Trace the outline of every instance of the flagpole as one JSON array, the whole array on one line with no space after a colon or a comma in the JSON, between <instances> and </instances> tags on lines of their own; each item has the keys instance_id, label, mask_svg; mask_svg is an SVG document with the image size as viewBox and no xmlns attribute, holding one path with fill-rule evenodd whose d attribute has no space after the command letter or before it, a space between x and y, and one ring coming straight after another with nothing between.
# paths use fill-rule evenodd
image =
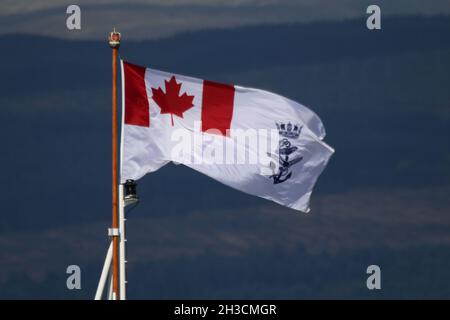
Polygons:
<instances>
[{"instance_id":1,"label":"flagpole","mask_svg":"<svg viewBox=\"0 0 450 320\"><path fill-rule=\"evenodd\" d=\"M120 33L115 31L115 30L109 34L109 44L112 49L112 226L110 231L110 235L112 238L112 299L116 301L119 297L119 240L118 205L118 187L117 164L118 153L117 152L117 72L117 54L120 43Z\"/></svg>"}]
</instances>

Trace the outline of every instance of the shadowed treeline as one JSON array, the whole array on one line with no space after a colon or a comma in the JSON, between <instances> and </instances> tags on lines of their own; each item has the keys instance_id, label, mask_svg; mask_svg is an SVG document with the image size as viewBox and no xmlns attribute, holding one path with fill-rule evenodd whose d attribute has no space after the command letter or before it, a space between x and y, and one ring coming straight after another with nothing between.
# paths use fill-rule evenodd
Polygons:
<instances>
[{"instance_id":1,"label":"shadowed treeline","mask_svg":"<svg viewBox=\"0 0 450 320\"><path fill-rule=\"evenodd\" d=\"M143 216L132 210L128 222L129 296L133 298L170 298L174 299L209 298L363 298L417 298L448 297L448 278L445 271L450 265L448 229L450 225L448 187L418 190L406 189L365 190L334 195L315 196L313 215L297 215L284 212L276 205L236 210L199 211L180 215L176 218L159 214ZM25 232L0 236L0 259L2 266L0 277L1 297L93 298L107 243L104 232L107 221L56 228L45 231ZM65 267L76 262L82 269L82 291L65 290ZM382 269L382 292L370 292L365 288L366 267L377 263ZM26 293L16 290L19 285ZM34 240L39 246L29 245Z\"/></svg>"}]
</instances>

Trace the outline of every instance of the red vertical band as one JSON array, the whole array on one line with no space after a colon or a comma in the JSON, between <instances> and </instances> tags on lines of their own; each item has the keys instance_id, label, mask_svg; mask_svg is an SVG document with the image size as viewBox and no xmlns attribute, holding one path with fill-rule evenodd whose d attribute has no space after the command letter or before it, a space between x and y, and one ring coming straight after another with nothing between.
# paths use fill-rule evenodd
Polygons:
<instances>
[{"instance_id":1,"label":"red vertical band","mask_svg":"<svg viewBox=\"0 0 450 320\"><path fill-rule=\"evenodd\" d=\"M150 123L149 110L149 101L148 101L145 83L145 68L123 61L124 76L125 106L125 115L124 122L125 124L148 127Z\"/></svg>"},{"instance_id":2,"label":"red vertical band","mask_svg":"<svg viewBox=\"0 0 450 320\"><path fill-rule=\"evenodd\" d=\"M201 121L202 119L202 131L206 131L210 129L215 129L220 131L224 136L227 135L227 131L230 127L233 113L234 95L235 90L233 86L204 80L203 85L202 108Z\"/></svg>"}]
</instances>

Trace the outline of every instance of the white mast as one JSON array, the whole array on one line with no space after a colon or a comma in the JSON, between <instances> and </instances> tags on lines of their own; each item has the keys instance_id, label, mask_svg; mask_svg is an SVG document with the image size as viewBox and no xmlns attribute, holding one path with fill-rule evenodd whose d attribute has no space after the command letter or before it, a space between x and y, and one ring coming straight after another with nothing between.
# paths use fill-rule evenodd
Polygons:
<instances>
[{"instance_id":1,"label":"white mast","mask_svg":"<svg viewBox=\"0 0 450 320\"><path fill-rule=\"evenodd\" d=\"M127 180L126 184L119 184L118 189L118 194L119 198L118 200L119 222L118 234L119 238L119 296L120 300L126 300L126 285L127 284L126 277L126 239L125 224L126 220L125 215L125 207L130 204L138 202L138 198L136 194L136 184L131 180ZM101 300L104 292L105 285L109 279L110 285L109 289L108 299L112 299L112 276L111 271L113 243L111 242L105 260L99 282L95 296L95 300ZM115 235L114 229L109 229L110 238Z\"/></svg>"},{"instance_id":2,"label":"white mast","mask_svg":"<svg viewBox=\"0 0 450 320\"><path fill-rule=\"evenodd\" d=\"M124 185L120 183L119 188L119 231L120 235L119 250L119 288L120 300L126 300L126 262L127 264L126 257L126 249L125 226L125 206L124 189Z\"/></svg>"}]
</instances>

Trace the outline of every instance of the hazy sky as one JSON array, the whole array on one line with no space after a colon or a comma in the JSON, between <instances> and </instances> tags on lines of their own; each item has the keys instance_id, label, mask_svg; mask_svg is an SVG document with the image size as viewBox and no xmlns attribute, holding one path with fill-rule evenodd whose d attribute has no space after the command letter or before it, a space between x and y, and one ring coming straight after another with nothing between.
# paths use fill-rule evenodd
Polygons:
<instances>
[{"instance_id":1,"label":"hazy sky","mask_svg":"<svg viewBox=\"0 0 450 320\"><path fill-rule=\"evenodd\" d=\"M182 32L212 28L229 28L247 25L337 20L364 16L367 6L371 4L378 4L381 8L383 17L394 15L425 15L450 14L450 0L435 0L427 2L422 0L397 0L383 1L361 0L242 0L154 0L150 1L136 0L95 0L69 1L39 0L32 1L3 0L0 4L0 19L1 23L0 34L29 33L69 38L97 39L104 38L107 31L114 25L130 38L139 39L148 39L164 37ZM82 19L82 31L68 31L66 27L66 7L71 4L77 4L81 7Z\"/></svg>"}]
</instances>

